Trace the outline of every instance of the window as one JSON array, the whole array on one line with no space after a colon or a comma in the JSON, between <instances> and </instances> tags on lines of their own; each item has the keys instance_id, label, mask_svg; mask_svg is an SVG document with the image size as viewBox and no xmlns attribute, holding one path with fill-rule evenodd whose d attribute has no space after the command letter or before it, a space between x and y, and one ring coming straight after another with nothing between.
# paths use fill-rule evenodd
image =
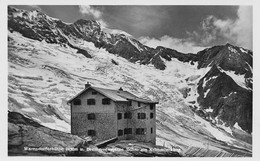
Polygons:
<instances>
[{"instance_id":1,"label":"window","mask_svg":"<svg viewBox=\"0 0 260 161\"><path fill-rule=\"evenodd\" d=\"M118 120L122 119L122 113L118 113L117 116Z\"/></svg>"},{"instance_id":2,"label":"window","mask_svg":"<svg viewBox=\"0 0 260 161\"><path fill-rule=\"evenodd\" d=\"M102 104L105 105L109 105L110 103L110 99L109 98L106 98L102 99Z\"/></svg>"},{"instance_id":3,"label":"window","mask_svg":"<svg viewBox=\"0 0 260 161\"><path fill-rule=\"evenodd\" d=\"M136 134L139 135L145 135L145 128L137 128L136 130Z\"/></svg>"},{"instance_id":4,"label":"window","mask_svg":"<svg viewBox=\"0 0 260 161\"><path fill-rule=\"evenodd\" d=\"M95 105L95 99L87 99L87 105Z\"/></svg>"},{"instance_id":5,"label":"window","mask_svg":"<svg viewBox=\"0 0 260 161\"><path fill-rule=\"evenodd\" d=\"M124 113L124 119L132 119L132 113L131 112L128 112Z\"/></svg>"},{"instance_id":6,"label":"window","mask_svg":"<svg viewBox=\"0 0 260 161\"><path fill-rule=\"evenodd\" d=\"M96 91L92 91L92 95L97 95L97 92Z\"/></svg>"},{"instance_id":7,"label":"window","mask_svg":"<svg viewBox=\"0 0 260 161\"><path fill-rule=\"evenodd\" d=\"M151 120L154 116L154 114L152 113L150 113L150 118Z\"/></svg>"},{"instance_id":8,"label":"window","mask_svg":"<svg viewBox=\"0 0 260 161\"><path fill-rule=\"evenodd\" d=\"M138 107L140 107L141 103L139 101L138 103Z\"/></svg>"},{"instance_id":9,"label":"window","mask_svg":"<svg viewBox=\"0 0 260 161\"><path fill-rule=\"evenodd\" d=\"M86 115L88 116L88 120L95 120L95 114L93 113Z\"/></svg>"},{"instance_id":10,"label":"window","mask_svg":"<svg viewBox=\"0 0 260 161\"><path fill-rule=\"evenodd\" d=\"M123 130L118 130L118 136L122 136L123 134Z\"/></svg>"},{"instance_id":11,"label":"window","mask_svg":"<svg viewBox=\"0 0 260 161\"><path fill-rule=\"evenodd\" d=\"M150 104L150 110L153 110L154 108L154 104Z\"/></svg>"},{"instance_id":12,"label":"window","mask_svg":"<svg viewBox=\"0 0 260 161\"><path fill-rule=\"evenodd\" d=\"M151 128L151 135L153 132L153 128Z\"/></svg>"},{"instance_id":13,"label":"window","mask_svg":"<svg viewBox=\"0 0 260 161\"><path fill-rule=\"evenodd\" d=\"M138 119L145 119L146 117L146 113L138 113Z\"/></svg>"},{"instance_id":14,"label":"window","mask_svg":"<svg viewBox=\"0 0 260 161\"><path fill-rule=\"evenodd\" d=\"M124 134L132 134L132 128L125 128L124 130Z\"/></svg>"},{"instance_id":15,"label":"window","mask_svg":"<svg viewBox=\"0 0 260 161\"><path fill-rule=\"evenodd\" d=\"M132 106L132 101L130 99L128 102L129 107L130 106Z\"/></svg>"},{"instance_id":16,"label":"window","mask_svg":"<svg viewBox=\"0 0 260 161\"><path fill-rule=\"evenodd\" d=\"M88 130L88 136L96 136L96 131L94 130Z\"/></svg>"},{"instance_id":17,"label":"window","mask_svg":"<svg viewBox=\"0 0 260 161\"><path fill-rule=\"evenodd\" d=\"M81 105L81 100L79 99L75 99L73 102L74 105Z\"/></svg>"}]
</instances>

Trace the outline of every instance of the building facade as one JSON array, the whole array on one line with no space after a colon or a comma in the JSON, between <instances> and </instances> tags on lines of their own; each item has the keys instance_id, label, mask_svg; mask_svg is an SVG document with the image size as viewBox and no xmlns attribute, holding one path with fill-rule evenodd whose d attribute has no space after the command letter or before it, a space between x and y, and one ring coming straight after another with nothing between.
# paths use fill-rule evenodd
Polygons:
<instances>
[{"instance_id":1,"label":"building facade","mask_svg":"<svg viewBox=\"0 0 260 161\"><path fill-rule=\"evenodd\" d=\"M136 140L146 142L150 142L155 144L156 140L156 110L155 110L157 102L152 101L140 98L120 88L119 90L113 90L90 86L89 84L86 84L85 89L67 102L71 105L71 133L80 136L90 136L97 141L101 141L117 137L120 140Z\"/></svg>"}]
</instances>

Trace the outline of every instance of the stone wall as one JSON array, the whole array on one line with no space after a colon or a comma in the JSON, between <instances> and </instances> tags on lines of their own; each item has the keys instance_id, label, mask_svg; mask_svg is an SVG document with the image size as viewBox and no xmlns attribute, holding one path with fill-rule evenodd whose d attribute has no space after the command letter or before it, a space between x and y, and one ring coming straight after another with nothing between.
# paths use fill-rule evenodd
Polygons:
<instances>
[{"instance_id":1,"label":"stone wall","mask_svg":"<svg viewBox=\"0 0 260 161\"><path fill-rule=\"evenodd\" d=\"M117 103L117 111L118 113L122 113L123 118L120 120L118 120L118 128L121 129L128 128L132 128L132 134L128 134L120 137L119 139L134 139L146 142L151 142L155 144L156 140L156 119L155 106L152 111L149 104L141 103L140 102L140 107L138 107L138 103L136 101L132 101L132 106L128 107L130 106L125 105L122 103ZM145 128L146 130L145 135L136 135L136 129L138 128ZM124 113L128 111L130 111L132 114L132 119L124 119ZM138 119L138 113L146 113L146 119ZM151 120L150 117L150 113L154 113L154 116ZM151 133L151 128L153 128L153 133Z\"/></svg>"},{"instance_id":2,"label":"stone wall","mask_svg":"<svg viewBox=\"0 0 260 161\"><path fill-rule=\"evenodd\" d=\"M95 113L95 120L88 120L87 114L90 114L88 113L72 113L72 119L71 124L72 130L71 128L71 133L74 134L81 136L87 136L88 134L88 130L95 130L96 132L96 136L92 138L102 141L100 140L104 140L112 138L117 136L117 123L116 114L114 113Z\"/></svg>"},{"instance_id":3,"label":"stone wall","mask_svg":"<svg viewBox=\"0 0 260 161\"><path fill-rule=\"evenodd\" d=\"M122 119L118 120L117 118L117 129L118 127L117 131L119 130L123 130L124 132L124 129L128 127L127 124L128 119L125 119L124 117L124 113L128 111L128 104L126 103L116 103L116 109L117 113L121 113L122 115ZM127 136L129 135L121 135L123 136L118 136L118 139L127 139Z\"/></svg>"}]
</instances>

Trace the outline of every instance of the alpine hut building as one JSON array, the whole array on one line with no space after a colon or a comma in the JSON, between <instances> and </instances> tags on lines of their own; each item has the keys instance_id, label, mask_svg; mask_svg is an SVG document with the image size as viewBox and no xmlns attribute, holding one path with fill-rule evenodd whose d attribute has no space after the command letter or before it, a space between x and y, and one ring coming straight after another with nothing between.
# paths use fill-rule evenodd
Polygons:
<instances>
[{"instance_id":1,"label":"alpine hut building","mask_svg":"<svg viewBox=\"0 0 260 161\"><path fill-rule=\"evenodd\" d=\"M149 142L155 144L156 140L156 110L155 110L157 102L145 99L140 98L129 92L122 89L116 90L102 88L91 86L89 83L85 85L85 89L67 102L70 104L71 110L71 133L80 136L90 136L94 139L98 141L102 141L107 140L112 138L116 138L119 140L135 140L145 142Z\"/></svg>"}]
</instances>

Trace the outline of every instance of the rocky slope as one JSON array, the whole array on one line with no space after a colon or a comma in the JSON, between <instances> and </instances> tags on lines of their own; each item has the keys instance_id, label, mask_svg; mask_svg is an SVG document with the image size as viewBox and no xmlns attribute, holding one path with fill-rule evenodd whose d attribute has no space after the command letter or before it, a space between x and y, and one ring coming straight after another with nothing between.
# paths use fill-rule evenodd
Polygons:
<instances>
[{"instance_id":1,"label":"rocky slope","mask_svg":"<svg viewBox=\"0 0 260 161\"><path fill-rule=\"evenodd\" d=\"M55 130L53 130L43 126L31 119L22 115L22 114L15 112L8 112L8 155L11 156L29 155L31 156L54 155L66 155L66 148L68 149L76 147L80 143L85 141L77 136L74 136L70 134Z\"/></svg>"},{"instance_id":2,"label":"rocky slope","mask_svg":"<svg viewBox=\"0 0 260 161\"><path fill-rule=\"evenodd\" d=\"M214 65L208 73L199 81L198 88L199 98L198 96L198 101L202 108L203 109L209 112L208 119L215 118L214 121L219 121L218 124L224 124L227 126L232 126L236 123L243 129L250 133L252 132L252 107L252 91L244 88L240 86L228 75L218 66Z\"/></svg>"},{"instance_id":3,"label":"rocky slope","mask_svg":"<svg viewBox=\"0 0 260 161\"><path fill-rule=\"evenodd\" d=\"M150 48L142 44L130 36L122 34L112 34L112 32L103 31L97 21L79 20L71 25L50 17L39 11L26 11L8 7L8 61L9 65L8 72L8 107L10 111L14 111L24 114L43 125L55 129L70 132L70 108L65 102L83 89L86 82L90 82L94 85L114 89L121 87L141 97L147 97L160 102L157 111L157 145L174 146L185 149L191 146L205 147L207 143L211 149L225 149L231 146L238 151L251 151L252 113L252 52L248 50L228 44L205 49L195 54L184 54L174 50L162 47Z\"/></svg>"}]
</instances>

